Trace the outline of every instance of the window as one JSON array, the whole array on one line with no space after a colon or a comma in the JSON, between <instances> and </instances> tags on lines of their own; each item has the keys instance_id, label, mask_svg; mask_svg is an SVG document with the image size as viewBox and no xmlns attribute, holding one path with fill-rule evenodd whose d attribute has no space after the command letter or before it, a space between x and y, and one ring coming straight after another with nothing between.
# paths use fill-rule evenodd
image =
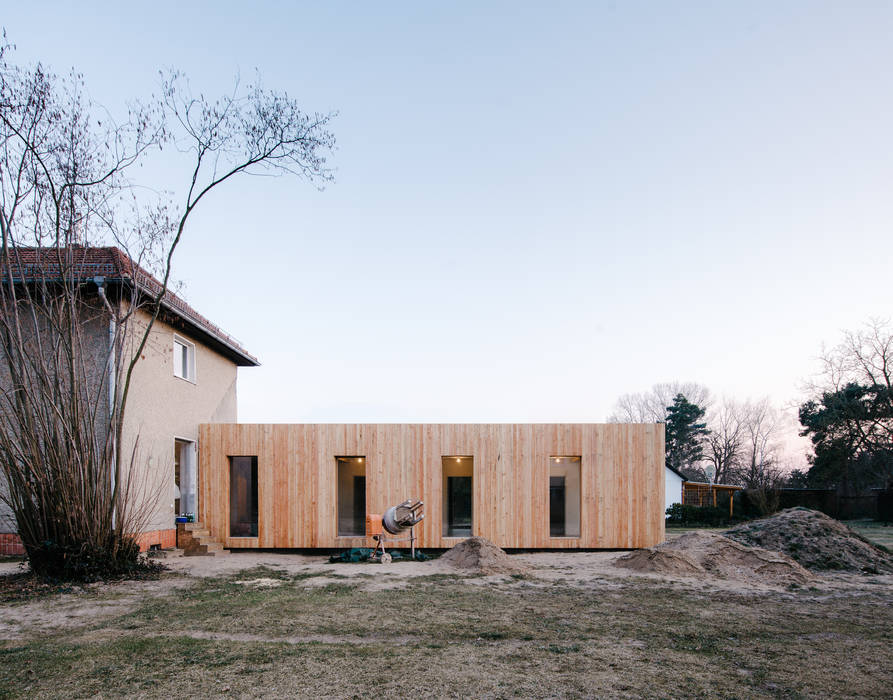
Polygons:
<instances>
[{"instance_id":1,"label":"window","mask_svg":"<svg viewBox=\"0 0 893 700\"><path fill-rule=\"evenodd\" d=\"M196 515L196 495L195 442L176 438L174 442L174 453L175 515L180 516L189 514Z\"/></svg>"},{"instance_id":2,"label":"window","mask_svg":"<svg viewBox=\"0 0 893 700\"><path fill-rule=\"evenodd\" d=\"M187 380L191 382L195 382L195 346L182 338L175 336L173 343L173 359L174 375Z\"/></svg>"},{"instance_id":3,"label":"window","mask_svg":"<svg viewBox=\"0 0 893 700\"><path fill-rule=\"evenodd\" d=\"M366 496L365 467L365 457L336 457L337 481L337 536L365 536Z\"/></svg>"},{"instance_id":4,"label":"window","mask_svg":"<svg viewBox=\"0 0 893 700\"><path fill-rule=\"evenodd\" d=\"M258 537L258 460L256 456L230 456L230 537Z\"/></svg>"},{"instance_id":5,"label":"window","mask_svg":"<svg viewBox=\"0 0 893 700\"><path fill-rule=\"evenodd\" d=\"M471 537L473 529L473 456L443 456L442 461L442 487L443 537Z\"/></svg>"},{"instance_id":6,"label":"window","mask_svg":"<svg viewBox=\"0 0 893 700\"><path fill-rule=\"evenodd\" d=\"M551 537L579 537L581 533L581 456L552 456L550 460L549 485L549 528Z\"/></svg>"}]
</instances>

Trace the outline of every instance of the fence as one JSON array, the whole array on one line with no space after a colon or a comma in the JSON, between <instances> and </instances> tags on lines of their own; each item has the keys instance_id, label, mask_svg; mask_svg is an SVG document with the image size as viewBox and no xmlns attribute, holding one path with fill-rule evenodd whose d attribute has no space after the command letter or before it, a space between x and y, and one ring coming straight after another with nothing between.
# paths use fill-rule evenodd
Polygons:
<instances>
[{"instance_id":1,"label":"fence","mask_svg":"<svg viewBox=\"0 0 893 700\"><path fill-rule=\"evenodd\" d=\"M833 489L781 489L778 493L778 506L779 510L798 506L818 510L838 520L878 518L882 510L880 503L884 492L877 491L854 495L842 495ZM746 491L740 493L741 510L748 515L757 515L759 510L754 502L753 496Z\"/></svg>"}]
</instances>

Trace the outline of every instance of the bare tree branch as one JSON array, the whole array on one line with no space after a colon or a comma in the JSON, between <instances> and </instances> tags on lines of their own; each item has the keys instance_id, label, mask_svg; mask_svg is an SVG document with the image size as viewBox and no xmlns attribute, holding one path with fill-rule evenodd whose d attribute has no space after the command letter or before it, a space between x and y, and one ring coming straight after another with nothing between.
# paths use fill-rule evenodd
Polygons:
<instances>
[{"instance_id":1,"label":"bare tree branch","mask_svg":"<svg viewBox=\"0 0 893 700\"><path fill-rule=\"evenodd\" d=\"M164 79L161 97L130 108L119 122L89 102L79 73L58 78L39 64L26 69L10 61L11 46L0 44L0 475L7 485L0 497L11 509L34 569L57 575L72 561L105 556L109 562L133 555L134 540L161 487L139 479L147 473L138 435L125 438L127 408L137 364L147 347L153 327L169 300L173 261L192 214L211 192L241 174L294 174L320 187L333 178L325 159L336 143L328 128L333 115L307 114L289 96L237 82L231 93L214 102L193 96L184 77L174 71ZM170 144L192 159L181 195L160 194L137 181L135 168ZM88 252L112 244L124 252L114 258L119 282L114 294L90 268Z\"/></svg>"}]
</instances>

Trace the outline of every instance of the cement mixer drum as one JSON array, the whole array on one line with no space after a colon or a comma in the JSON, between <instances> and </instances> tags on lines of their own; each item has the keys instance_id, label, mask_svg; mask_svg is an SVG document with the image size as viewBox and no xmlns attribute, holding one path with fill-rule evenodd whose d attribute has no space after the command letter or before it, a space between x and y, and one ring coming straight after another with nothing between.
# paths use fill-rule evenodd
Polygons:
<instances>
[{"instance_id":1,"label":"cement mixer drum","mask_svg":"<svg viewBox=\"0 0 893 700\"><path fill-rule=\"evenodd\" d=\"M416 501L408 500L398 505L390 507L384 514L382 518L382 524L385 530L390 534L395 535L418 524L424 517L424 513L422 513L423 501Z\"/></svg>"}]
</instances>

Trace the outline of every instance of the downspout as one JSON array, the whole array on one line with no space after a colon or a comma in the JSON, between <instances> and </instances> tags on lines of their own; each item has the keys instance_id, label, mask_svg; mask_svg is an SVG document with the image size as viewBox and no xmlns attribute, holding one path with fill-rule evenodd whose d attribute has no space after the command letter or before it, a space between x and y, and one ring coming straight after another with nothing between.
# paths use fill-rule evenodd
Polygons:
<instances>
[{"instance_id":1,"label":"downspout","mask_svg":"<svg viewBox=\"0 0 893 700\"><path fill-rule=\"evenodd\" d=\"M95 276L92 281L97 285L98 293L109 313L108 341L109 345L108 350L107 376L108 390L108 406L109 426L114 429L115 422L113 422L116 393L115 369L116 365L116 346L115 342L117 330L117 326L114 311L106 296L105 283L105 278L101 276ZM116 449L116 440L112 435L111 486L112 495L116 487L115 479ZM116 504L112 503L112 529L116 527Z\"/></svg>"}]
</instances>

